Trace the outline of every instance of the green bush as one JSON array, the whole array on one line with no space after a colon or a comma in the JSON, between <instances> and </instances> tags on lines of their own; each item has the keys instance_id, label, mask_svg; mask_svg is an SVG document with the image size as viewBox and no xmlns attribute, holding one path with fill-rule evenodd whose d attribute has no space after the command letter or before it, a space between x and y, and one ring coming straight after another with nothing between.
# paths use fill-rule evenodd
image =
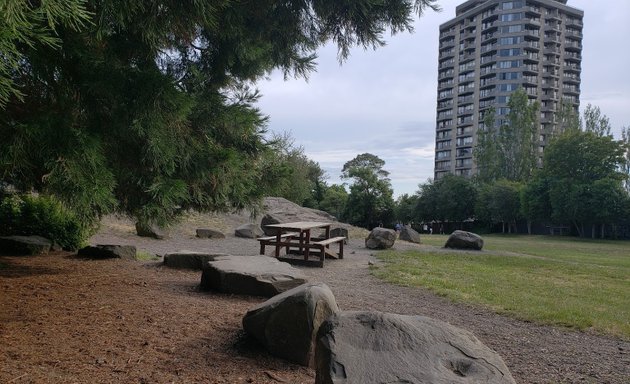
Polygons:
<instances>
[{"instance_id":1,"label":"green bush","mask_svg":"<svg viewBox=\"0 0 630 384\"><path fill-rule=\"evenodd\" d=\"M49 239L63 248L69 250L75 250L83 246L90 232L83 226L74 214L67 209L58 201L52 197L47 196L15 195L8 195L1 198L0 203L0 235L38 235Z\"/></svg>"}]
</instances>

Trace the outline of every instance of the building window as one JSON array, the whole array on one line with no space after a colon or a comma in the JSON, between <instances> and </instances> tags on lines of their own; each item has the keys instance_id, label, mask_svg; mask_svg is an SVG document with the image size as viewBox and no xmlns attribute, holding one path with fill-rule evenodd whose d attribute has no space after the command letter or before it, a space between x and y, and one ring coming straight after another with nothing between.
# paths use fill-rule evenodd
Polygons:
<instances>
[{"instance_id":1,"label":"building window","mask_svg":"<svg viewBox=\"0 0 630 384\"><path fill-rule=\"evenodd\" d=\"M500 84L499 86L499 90L503 92L512 92L517 90L520 85L521 84L515 83L512 83L508 84Z\"/></svg>"},{"instance_id":2,"label":"building window","mask_svg":"<svg viewBox=\"0 0 630 384\"><path fill-rule=\"evenodd\" d=\"M450 149L445 151L440 151L436 152L436 156L438 159L449 158L451 153Z\"/></svg>"},{"instance_id":3,"label":"building window","mask_svg":"<svg viewBox=\"0 0 630 384\"><path fill-rule=\"evenodd\" d=\"M523 14L521 13L509 13L501 15L501 21L504 22L517 21L522 19L523 18Z\"/></svg>"},{"instance_id":4,"label":"building window","mask_svg":"<svg viewBox=\"0 0 630 384\"><path fill-rule=\"evenodd\" d=\"M504 73L499 73L499 79L502 80L515 80L520 78L521 77L521 73L519 72L502 72Z\"/></svg>"},{"instance_id":5,"label":"building window","mask_svg":"<svg viewBox=\"0 0 630 384\"><path fill-rule=\"evenodd\" d=\"M499 56L505 57L508 56L517 56L521 54L521 50L518 48L515 48L511 49L503 49L499 50Z\"/></svg>"},{"instance_id":6,"label":"building window","mask_svg":"<svg viewBox=\"0 0 630 384\"><path fill-rule=\"evenodd\" d=\"M521 40L521 37L517 37L506 37L500 38L499 43L501 45L513 45L520 44Z\"/></svg>"},{"instance_id":7,"label":"building window","mask_svg":"<svg viewBox=\"0 0 630 384\"><path fill-rule=\"evenodd\" d=\"M517 68L521 66L521 61L519 60L513 60L509 61L499 61L498 63L498 67L502 69L511 68Z\"/></svg>"},{"instance_id":8,"label":"building window","mask_svg":"<svg viewBox=\"0 0 630 384\"><path fill-rule=\"evenodd\" d=\"M520 32L523 30L523 26L519 24L517 25L513 25L505 26L501 27L501 32L504 33L513 33Z\"/></svg>"},{"instance_id":9,"label":"building window","mask_svg":"<svg viewBox=\"0 0 630 384\"><path fill-rule=\"evenodd\" d=\"M504 10L508 10L522 8L523 6L523 1L509 1L507 2L503 2L501 5L501 9Z\"/></svg>"}]
</instances>

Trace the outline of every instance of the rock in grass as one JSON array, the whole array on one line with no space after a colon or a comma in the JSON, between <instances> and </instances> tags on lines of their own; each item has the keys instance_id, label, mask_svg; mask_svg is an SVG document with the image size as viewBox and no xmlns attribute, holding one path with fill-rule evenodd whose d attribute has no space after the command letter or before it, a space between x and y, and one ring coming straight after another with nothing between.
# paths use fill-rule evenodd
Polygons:
<instances>
[{"instance_id":1,"label":"rock in grass","mask_svg":"<svg viewBox=\"0 0 630 384\"><path fill-rule=\"evenodd\" d=\"M394 245L396 238L396 233L394 230L380 227L377 227L372 230L366 239L365 242L366 247L370 249L385 249L390 248Z\"/></svg>"},{"instance_id":2,"label":"rock in grass","mask_svg":"<svg viewBox=\"0 0 630 384\"><path fill-rule=\"evenodd\" d=\"M450 235L445 244L444 248L460 249L464 249L481 250L483 246L484 242L482 238L475 233L457 230Z\"/></svg>"}]
</instances>

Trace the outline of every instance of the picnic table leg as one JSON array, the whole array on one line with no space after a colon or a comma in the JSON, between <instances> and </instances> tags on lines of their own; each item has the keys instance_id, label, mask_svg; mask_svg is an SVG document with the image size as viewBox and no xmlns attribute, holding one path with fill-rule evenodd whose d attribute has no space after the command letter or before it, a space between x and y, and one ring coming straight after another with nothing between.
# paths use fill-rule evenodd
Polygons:
<instances>
[{"instance_id":1,"label":"picnic table leg","mask_svg":"<svg viewBox=\"0 0 630 384\"><path fill-rule=\"evenodd\" d=\"M307 245L310 243L310 230L308 229L304 231L304 238L301 238L301 244L305 244L304 243ZM304 260L308 261L310 248L307 246L304 249L303 247L304 256Z\"/></svg>"},{"instance_id":2,"label":"picnic table leg","mask_svg":"<svg viewBox=\"0 0 630 384\"><path fill-rule=\"evenodd\" d=\"M279 228L276 235L275 255L276 258L279 258L280 254L280 247L282 247L278 244L281 242L281 234L282 232Z\"/></svg>"}]
</instances>

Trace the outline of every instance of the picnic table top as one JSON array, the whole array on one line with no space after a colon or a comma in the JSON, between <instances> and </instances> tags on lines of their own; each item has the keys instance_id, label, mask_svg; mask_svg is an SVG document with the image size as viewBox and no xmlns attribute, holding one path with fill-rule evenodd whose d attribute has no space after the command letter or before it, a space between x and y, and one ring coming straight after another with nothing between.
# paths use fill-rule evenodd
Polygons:
<instances>
[{"instance_id":1,"label":"picnic table top","mask_svg":"<svg viewBox=\"0 0 630 384\"><path fill-rule=\"evenodd\" d=\"M277 228L293 230L299 230L301 231L316 228L320 228L330 226L332 225L332 223L324 222L309 222L304 221L300 222L292 222L288 223L270 224L265 227L270 227Z\"/></svg>"}]
</instances>

